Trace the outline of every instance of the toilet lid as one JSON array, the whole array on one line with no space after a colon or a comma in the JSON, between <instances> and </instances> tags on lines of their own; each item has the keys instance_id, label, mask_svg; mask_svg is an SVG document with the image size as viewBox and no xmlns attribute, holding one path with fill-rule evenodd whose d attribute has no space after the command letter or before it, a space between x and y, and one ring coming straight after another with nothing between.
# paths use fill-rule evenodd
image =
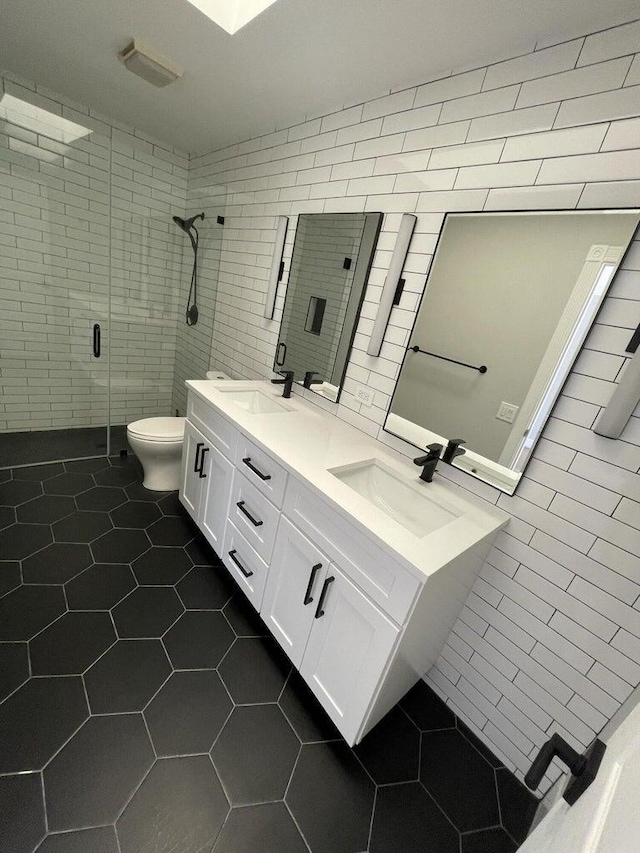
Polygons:
<instances>
[{"instance_id":1,"label":"toilet lid","mask_svg":"<svg viewBox=\"0 0 640 853\"><path fill-rule=\"evenodd\" d=\"M185 421L185 417L153 417L136 421L128 425L128 432L134 435L151 440L166 441L177 441L182 440L184 435Z\"/></svg>"}]
</instances>

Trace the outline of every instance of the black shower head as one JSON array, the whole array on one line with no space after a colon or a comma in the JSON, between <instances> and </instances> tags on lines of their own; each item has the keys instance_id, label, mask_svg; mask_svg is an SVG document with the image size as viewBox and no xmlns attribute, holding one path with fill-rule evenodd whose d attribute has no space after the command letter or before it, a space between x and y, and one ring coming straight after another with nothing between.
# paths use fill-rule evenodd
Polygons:
<instances>
[{"instance_id":1,"label":"black shower head","mask_svg":"<svg viewBox=\"0 0 640 853\"><path fill-rule=\"evenodd\" d=\"M188 219L184 219L180 217L176 216L172 217L174 222L183 230L188 233L194 225L194 224L197 219L201 219L203 220L205 216L203 212Z\"/></svg>"}]
</instances>

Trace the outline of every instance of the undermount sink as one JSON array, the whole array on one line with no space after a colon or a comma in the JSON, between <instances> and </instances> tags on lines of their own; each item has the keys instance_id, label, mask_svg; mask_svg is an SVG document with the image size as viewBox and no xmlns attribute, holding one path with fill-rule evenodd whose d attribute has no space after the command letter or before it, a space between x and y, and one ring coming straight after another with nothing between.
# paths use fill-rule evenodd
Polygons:
<instances>
[{"instance_id":1,"label":"undermount sink","mask_svg":"<svg viewBox=\"0 0 640 853\"><path fill-rule=\"evenodd\" d=\"M377 460L373 459L328 470L333 475L416 536L422 537L438 529L459 517L460 513L427 495L424 491L430 487L408 482L401 475Z\"/></svg>"},{"instance_id":2,"label":"undermount sink","mask_svg":"<svg viewBox=\"0 0 640 853\"><path fill-rule=\"evenodd\" d=\"M258 414L279 413L292 410L288 407L278 402L271 397L258 390L226 389L219 389L225 396L245 411L252 414Z\"/></svg>"}]
</instances>

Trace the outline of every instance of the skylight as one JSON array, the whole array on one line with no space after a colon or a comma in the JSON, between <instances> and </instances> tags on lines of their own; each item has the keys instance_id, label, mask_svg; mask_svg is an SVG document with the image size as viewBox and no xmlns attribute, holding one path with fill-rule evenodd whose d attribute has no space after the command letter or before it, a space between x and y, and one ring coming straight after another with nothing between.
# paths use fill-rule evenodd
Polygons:
<instances>
[{"instance_id":1,"label":"skylight","mask_svg":"<svg viewBox=\"0 0 640 853\"><path fill-rule=\"evenodd\" d=\"M36 133L66 144L90 135L92 131L61 116L5 93L0 95L0 118Z\"/></svg>"},{"instance_id":2,"label":"skylight","mask_svg":"<svg viewBox=\"0 0 640 853\"><path fill-rule=\"evenodd\" d=\"M239 30L273 4L276 0L188 0L192 4L218 25L232 35Z\"/></svg>"}]
</instances>

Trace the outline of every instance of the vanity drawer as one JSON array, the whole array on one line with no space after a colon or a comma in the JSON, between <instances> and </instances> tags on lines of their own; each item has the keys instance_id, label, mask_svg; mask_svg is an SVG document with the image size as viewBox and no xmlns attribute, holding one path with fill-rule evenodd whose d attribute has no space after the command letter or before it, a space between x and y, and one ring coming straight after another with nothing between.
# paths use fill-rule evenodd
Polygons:
<instances>
[{"instance_id":1,"label":"vanity drawer","mask_svg":"<svg viewBox=\"0 0 640 853\"><path fill-rule=\"evenodd\" d=\"M223 562L253 606L259 611L262 601L268 571L268 567L243 536L237 529L232 522L227 522L222 557Z\"/></svg>"},{"instance_id":2,"label":"vanity drawer","mask_svg":"<svg viewBox=\"0 0 640 853\"><path fill-rule=\"evenodd\" d=\"M287 472L270 456L245 437L240 434L236 457L236 468L264 495L276 506L281 508L287 479Z\"/></svg>"},{"instance_id":3,"label":"vanity drawer","mask_svg":"<svg viewBox=\"0 0 640 853\"><path fill-rule=\"evenodd\" d=\"M286 494L283 511L296 526L310 537L315 544L334 560L346 575L354 582L377 604L400 625L404 622L421 585L417 579L389 555L369 540L367 536L355 528L337 511L321 500L296 479L291 476Z\"/></svg>"},{"instance_id":4,"label":"vanity drawer","mask_svg":"<svg viewBox=\"0 0 640 853\"><path fill-rule=\"evenodd\" d=\"M194 394L190 393L188 397L187 412L187 418L195 426L211 441L213 445L225 455L230 461L234 461L239 434L237 428L214 409Z\"/></svg>"},{"instance_id":5,"label":"vanity drawer","mask_svg":"<svg viewBox=\"0 0 640 853\"><path fill-rule=\"evenodd\" d=\"M268 563L271 557L280 515L280 511L244 476L238 471L236 475L232 491L229 509L229 519L253 547L261 558Z\"/></svg>"}]
</instances>

